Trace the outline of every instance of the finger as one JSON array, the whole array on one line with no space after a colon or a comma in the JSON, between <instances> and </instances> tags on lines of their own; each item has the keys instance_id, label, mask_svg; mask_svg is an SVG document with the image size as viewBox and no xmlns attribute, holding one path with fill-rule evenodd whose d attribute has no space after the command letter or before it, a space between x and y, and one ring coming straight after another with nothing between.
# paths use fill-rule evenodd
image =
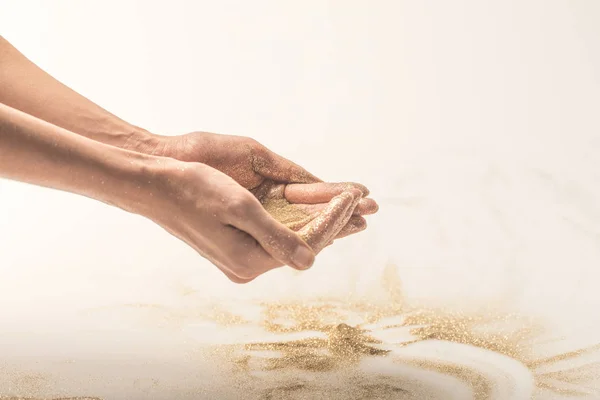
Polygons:
<instances>
[{"instance_id":1,"label":"finger","mask_svg":"<svg viewBox=\"0 0 600 400\"><path fill-rule=\"evenodd\" d=\"M293 183L312 183L321 182L321 180L303 168L289 160L265 148L253 157L253 168L255 172L264 177L278 182Z\"/></svg>"},{"instance_id":2,"label":"finger","mask_svg":"<svg viewBox=\"0 0 600 400\"><path fill-rule=\"evenodd\" d=\"M291 203L313 204L330 202L330 200L344 192L349 191L353 189L357 189L362 192L362 197L368 196L369 191L363 184L347 182L341 183L317 182L319 183L303 184L289 184L286 186L284 194L286 199Z\"/></svg>"},{"instance_id":3,"label":"finger","mask_svg":"<svg viewBox=\"0 0 600 400\"><path fill-rule=\"evenodd\" d=\"M367 221L361 216L352 216L349 221L340 231L336 236L335 239L339 239L361 232L367 228Z\"/></svg>"},{"instance_id":4,"label":"finger","mask_svg":"<svg viewBox=\"0 0 600 400\"><path fill-rule=\"evenodd\" d=\"M253 280L255 276L243 278L234 273L235 268L231 268L233 264L222 261L227 258L222 256L219 251L213 251L216 249L207 249L196 245L195 240L189 243L202 257L208 260L224 273L229 280L234 283L239 284L247 283ZM219 244L215 247L222 252L229 253L235 253L235 250L231 252L231 247L226 244L230 243L238 243L240 242L227 237L227 233L232 230L242 233L246 236L249 237L248 235L230 226L222 226L221 230L215 228L213 238ZM168 229L165 230L177 237L179 237L176 233ZM239 275L244 275L243 273Z\"/></svg>"},{"instance_id":5,"label":"finger","mask_svg":"<svg viewBox=\"0 0 600 400\"><path fill-rule=\"evenodd\" d=\"M378 211L379 207L373 199L364 198L359 201L357 206L354 210L353 215L357 216L362 215L370 215L375 213ZM320 204L294 204L294 206L301 210L309 215L316 215L322 212L328 205L328 203L322 203Z\"/></svg>"},{"instance_id":6,"label":"finger","mask_svg":"<svg viewBox=\"0 0 600 400\"><path fill-rule=\"evenodd\" d=\"M372 199L368 198L364 198L360 200L360 201L354 212L354 215L369 215L377 213L379 209L379 207L376 201Z\"/></svg>"},{"instance_id":7,"label":"finger","mask_svg":"<svg viewBox=\"0 0 600 400\"><path fill-rule=\"evenodd\" d=\"M268 271L282 266L284 263L276 260L250 235L232 226L225 227L228 238L226 238L227 242L232 243L232 246L223 246L226 250L222 258L227 260L222 263L215 262L219 267L232 282L239 284L247 283L253 280L260 275ZM336 237L322 240L327 242L324 247L331 245L334 240L360 232L366 228L366 220L359 216L352 216L347 222L339 231ZM345 211L349 216L352 210L352 207L356 207L355 201ZM345 218L341 218L340 225L345 221ZM332 206L331 209L339 209L339 207ZM315 240L314 243L316 246L320 246ZM330 213L331 218L336 216Z\"/></svg>"},{"instance_id":8,"label":"finger","mask_svg":"<svg viewBox=\"0 0 600 400\"><path fill-rule=\"evenodd\" d=\"M360 232L366 229L367 225L366 221L363 217L354 215L356 216L352 216L347 225L343 227L336 237L329 242L325 247L328 247L334 244L334 241L343 238Z\"/></svg>"},{"instance_id":9,"label":"finger","mask_svg":"<svg viewBox=\"0 0 600 400\"><path fill-rule=\"evenodd\" d=\"M221 261L216 263L223 271L232 282L241 284L250 282L259 276L270 270L283 266L283 263L273 258L251 235L232 226L224 226L222 238L223 243L219 258Z\"/></svg>"},{"instance_id":10,"label":"finger","mask_svg":"<svg viewBox=\"0 0 600 400\"><path fill-rule=\"evenodd\" d=\"M315 255L311 248L296 233L273 218L262 206L256 198L250 197L253 200L246 200L246 203L241 206L242 210L233 213L229 223L233 226L247 233L255 239L264 249L270 256L284 264L297 269L306 269L311 267L314 262Z\"/></svg>"},{"instance_id":11,"label":"finger","mask_svg":"<svg viewBox=\"0 0 600 400\"><path fill-rule=\"evenodd\" d=\"M348 222L351 217L353 212L361 197L361 192L355 189L351 191L343 193L336 197L330 202L325 210L316 218L298 232L312 248L317 253L325 247L341 230Z\"/></svg>"},{"instance_id":12,"label":"finger","mask_svg":"<svg viewBox=\"0 0 600 400\"><path fill-rule=\"evenodd\" d=\"M266 200L275 198L280 199L284 197L285 184L275 182L269 179L265 179L259 186L250 190L253 195L262 202Z\"/></svg>"}]
</instances>

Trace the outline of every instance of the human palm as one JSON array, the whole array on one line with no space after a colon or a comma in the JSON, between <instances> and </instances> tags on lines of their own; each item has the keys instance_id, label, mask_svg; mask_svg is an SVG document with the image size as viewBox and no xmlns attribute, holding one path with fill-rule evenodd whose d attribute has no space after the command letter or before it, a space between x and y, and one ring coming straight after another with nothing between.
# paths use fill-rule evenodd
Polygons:
<instances>
[{"instance_id":1,"label":"human palm","mask_svg":"<svg viewBox=\"0 0 600 400\"><path fill-rule=\"evenodd\" d=\"M366 197L370 193L365 186L357 183L332 183L324 182L298 165L274 153L256 141L247 137L224 135L202 132L194 132L185 135L164 137L163 144L156 150L162 155L189 162L199 162L210 166L226 174L254 194L274 217L301 235L320 218L332 223L339 223L332 220L335 207L331 203L335 198L345 192L358 189L362 192L363 196L350 219L345 221L345 225L335 238L340 238L364 230L366 226L366 220L361 216L376 213L378 209L376 201ZM313 243L317 248L331 243L334 237L326 243Z\"/></svg>"}]
</instances>

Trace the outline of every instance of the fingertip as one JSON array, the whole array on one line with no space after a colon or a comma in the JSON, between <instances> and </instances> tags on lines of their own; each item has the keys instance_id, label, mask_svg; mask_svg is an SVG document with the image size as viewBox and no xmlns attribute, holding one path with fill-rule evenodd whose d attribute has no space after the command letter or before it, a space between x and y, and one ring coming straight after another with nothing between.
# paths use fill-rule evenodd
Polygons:
<instances>
[{"instance_id":1,"label":"fingertip","mask_svg":"<svg viewBox=\"0 0 600 400\"><path fill-rule=\"evenodd\" d=\"M365 186L362 184L353 182L351 183L347 183L347 189L358 189L361 193L361 197L365 197L369 195L370 193L369 189Z\"/></svg>"},{"instance_id":2,"label":"fingertip","mask_svg":"<svg viewBox=\"0 0 600 400\"><path fill-rule=\"evenodd\" d=\"M375 200L371 199L369 200L373 200L372 201L374 205L374 213L379 211L379 205Z\"/></svg>"},{"instance_id":3,"label":"fingertip","mask_svg":"<svg viewBox=\"0 0 600 400\"><path fill-rule=\"evenodd\" d=\"M365 230L367 227L367 223L366 219L361 216L356 216L352 218L350 222L357 232L360 231Z\"/></svg>"},{"instance_id":4,"label":"fingertip","mask_svg":"<svg viewBox=\"0 0 600 400\"><path fill-rule=\"evenodd\" d=\"M379 206L377 202L375 200L367 198L363 198L359 203L355 212L359 215L368 215L377 213L379 210Z\"/></svg>"},{"instance_id":5,"label":"fingertip","mask_svg":"<svg viewBox=\"0 0 600 400\"><path fill-rule=\"evenodd\" d=\"M335 239L339 239L356 234L363 231L367 228L367 221L361 216L356 215L351 217L346 226L336 235Z\"/></svg>"}]
</instances>

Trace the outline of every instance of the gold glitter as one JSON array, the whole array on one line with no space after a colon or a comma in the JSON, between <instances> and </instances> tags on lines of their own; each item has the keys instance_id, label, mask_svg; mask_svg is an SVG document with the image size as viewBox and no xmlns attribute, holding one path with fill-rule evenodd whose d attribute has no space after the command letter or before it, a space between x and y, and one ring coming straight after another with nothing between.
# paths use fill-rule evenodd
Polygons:
<instances>
[{"instance_id":1,"label":"gold glitter","mask_svg":"<svg viewBox=\"0 0 600 400\"><path fill-rule=\"evenodd\" d=\"M324 339L318 338L312 338L294 341L270 343L254 343L244 346L248 350L266 350L282 352L284 356L270 359L267 369L296 368L314 371L324 371L331 370L342 364L346 364L358 361L364 355L386 355L387 351L372 347L370 344L377 344L381 342L366 335L364 331L346 324L339 324L335 326L329 326L323 329L328 337ZM324 349L328 354L322 354Z\"/></svg>"},{"instance_id":2,"label":"gold glitter","mask_svg":"<svg viewBox=\"0 0 600 400\"><path fill-rule=\"evenodd\" d=\"M266 211L277 220L291 229L296 229L305 225L310 222L313 218L312 216L293 204L289 203L285 198L278 199L268 198L263 200L262 204Z\"/></svg>"},{"instance_id":3,"label":"gold glitter","mask_svg":"<svg viewBox=\"0 0 600 400\"><path fill-rule=\"evenodd\" d=\"M302 332L310 332L325 334L325 337L310 337L298 340L245 344L244 350L250 352L273 352L277 355L263 357L259 368L265 371L292 370L323 373L347 370L366 357L383 357L389 354L391 350L379 348L383 341L371 337L366 329L351 326L345 323L331 324L331 321L346 319L348 312L362 314L363 321L373 323L398 315L399 304L378 305L371 303L352 301L340 301L321 299L312 303L291 303L265 304L263 326L267 332L286 334ZM478 332L473 328L487 322L493 322L499 318L475 317L420 311L402 315L401 321L383 329L417 326L409 331L414 337L400 345L406 346L419 341L442 340L471 345L508 355L521 356L519 340L527 335L520 330L511 335L499 335L486 332ZM448 362L402 358L400 362L424 369L438 371L458 378L473 388L475 400L489 399L490 387L495 383L486 376L471 368ZM391 398L403 391L396 386L384 385L378 388L379 394ZM246 372L250 371L250 357L246 354L238 360ZM283 384L270 392L287 393L288 384ZM355 389L362 393L369 384L369 376L363 376L365 384ZM308 390L310 385L298 386L294 392ZM427 393L412 393L423 396ZM410 392L405 389L405 393L408 397Z\"/></svg>"},{"instance_id":4,"label":"gold glitter","mask_svg":"<svg viewBox=\"0 0 600 400\"><path fill-rule=\"evenodd\" d=\"M590 386L600 378L600 364L589 361L589 357L600 355L600 345L562 353L541 355L535 345L546 333L540 322L524 316L500 311L500 307L487 306L477 312L453 309L436 309L408 304L401 292L402 283L394 266L390 266L384 271L379 291L363 298L353 296L292 299L275 302L252 302L252 318L235 312L236 304L207 307L196 302L188 309L146 308L151 311L177 315L177 326L186 326L186 321L211 320L229 330L228 344L212 344L209 351L198 352L199 357L210 357L230 372L223 378L223 391L242 399L267 399L290 400L326 398L330 400L367 399L449 399L446 395L458 387L465 395L459 399L490 400L551 398L555 395L592 398L597 392Z\"/></svg>"},{"instance_id":5,"label":"gold glitter","mask_svg":"<svg viewBox=\"0 0 600 400\"><path fill-rule=\"evenodd\" d=\"M471 368L466 368L462 366L448 363L419 360L401 360L406 365L413 365L425 369L439 372L459 378L462 381L468 384L473 390L475 400L485 400L490 398L492 389L494 382L489 379L483 374Z\"/></svg>"},{"instance_id":6,"label":"gold glitter","mask_svg":"<svg viewBox=\"0 0 600 400\"><path fill-rule=\"evenodd\" d=\"M576 351L560 354L556 356L545 359L535 361L530 363L530 367L537 367L542 365L555 363L559 361L569 360L592 352L600 349L600 344L597 345L588 347L588 348L576 350Z\"/></svg>"},{"instance_id":7,"label":"gold glitter","mask_svg":"<svg viewBox=\"0 0 600 400\"><path fill-rule=\"evenodd\" d=\"M421 310L405 315L405 323L410 326L421 326L410 331L421 340L439 340L463 344L467 344L518 359L523 360L530 355L527 341L533 337L533 328L530 321L515 316L498 314L465 315L461 313L430 310ZM519 328L508 333L504 331L485 331L485 326L497 323L501 325L518 324Z\"/></svg>"},{"instance_id":8,"label":"gold glitter","mask_svg":"<svg viewBox=\"0 0 600 400\"><path fill-rule=\"evenodd\" d=\"M0 400L102 400L101 398L93 397L69 397L49 398L44 398L22 397L4 397L0 396Z\"/></svg>"},{"instance_id":9,"label":"gold glitter","mask_svg":"<svg viewBox=\"0 0 600 400\"><path fill-rule=\"evenodd\" d=\"M540 323L525 317L488 308L477 313L471 312L413 307L406 304L400 290L401 282L392 266L384 271L382 289L388 295L385 301L371 302L353 298L320 298L311 300L262 303L263 317L259 322L266 333L281 335L282 340L240 344L238 350L229 352L242 374L247 374L249 381L239 380L239 387L247 393L247 398L276 399L307 399L318 398L341 399L430 399L439 398L432 389L398 375L386 383L377 382L377 377L360 369L360 361L367 359L388 359L395 365L439 373L455 379L470 388L474 400L504 400L497 390L496 375L458 359L421 356L410 352L405 355L399 350L420 343L445 343L465 346L457 349L467 356L473 351L486 351L485 362L493 364L507 359L514 363L513 372L518 379L529 379L521 373L529 371L535 379L535 387L554 393L582 396L590 393L583 385L581 391L568 386L578 383L582 385L600 377L600 369L595 365L576 366L561 372L537 372L536 368L598 350L600 345L545 359L536 359L534 349L535 339L543 333ZM378 339L387 332L399 332L400 336L396 341L393 335L385 335L387 340ZM250 388L256 388L262 395L249 395ZM365 393L378 393L374 397ZM292 337L302 334L301 339Z\"/></svg>"}]
</instances>

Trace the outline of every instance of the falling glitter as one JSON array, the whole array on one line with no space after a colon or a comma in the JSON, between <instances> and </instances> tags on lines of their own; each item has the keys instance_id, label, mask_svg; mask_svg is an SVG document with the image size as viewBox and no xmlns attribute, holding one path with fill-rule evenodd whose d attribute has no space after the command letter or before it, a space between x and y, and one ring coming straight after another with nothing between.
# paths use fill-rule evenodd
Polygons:
<instances>
[{"instance_id":1,"label":"falling glitter","mask_svg":"<svg viewBox=\"0 0 600 400\"><path fill-rule=\"evenodd\" d=\"M310 222L314 217L297 206L288 202L286 199L280 198L282 199L265 199L262 203L263 207L277 220L288 227L293 228L303 226Z\"/></svg>"}]
</instances>

